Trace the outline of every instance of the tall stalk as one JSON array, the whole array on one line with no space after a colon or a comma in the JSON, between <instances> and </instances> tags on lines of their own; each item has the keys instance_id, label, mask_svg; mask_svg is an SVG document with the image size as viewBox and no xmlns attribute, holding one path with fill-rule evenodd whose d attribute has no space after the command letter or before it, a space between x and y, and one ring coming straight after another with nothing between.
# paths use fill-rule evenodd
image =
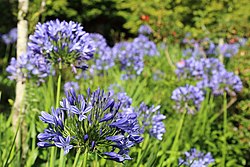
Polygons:
<instances>
[{"instance_id":1,"label":"tall stalk","mask_svg":"<svg viewBox=\"0 0 250 167\"><path fill-rule=\"evenodd\" d=\"M88 155L88 149L86 148L85 147L84 157L83 161L84 159L83 166L83 167L87 167L87 163Z\"/></svg>"},{"instance_id":2,"label":"tall stalk","mask_svg":"<svg viewBox=\"0 0 250 167\"><path fill-rule=\"evenodd\" d=\"M223 105L223 134L224 132L223 137L223 142L222 157L222 165L220 166L225 167L226 163L225 165L227 150L227 105L226 92L224 92Z\"/></svg>"},{"instance_id":3,"label":"tall stalk","mask_svg":"<svg viewBox=\"0 0 250 167\"><path fill-rule=\"evenodd\" d=\"M56 108L58 108L59 107L60 97L61 84L62 72L62 63L60 60L59 65L59 67L57 85L56 101ZM54 167L55 166L54 164L56 156L57 149L55 148L57 147L53 147L51 148L50 163L50 167ZM62 162L64 161L64 155L60 154L60 162ZM62 165L61 163L59 164Z\"/></svg>"},{"instance_id":4,"label":"tall stalk","mask_svg":"<svg viewBox=\"0 0 250 167\"><path fill-rule=\"evenodd\" d=\"M177 131L175 137L173 145L171 149L171 153L169 159L168 167L171 167L172 162L176 155L176 151L178 151L178 144L180 135L183 125L185 117L187 111L186 108L182 115Z\"/></svg>"}]
</instances>

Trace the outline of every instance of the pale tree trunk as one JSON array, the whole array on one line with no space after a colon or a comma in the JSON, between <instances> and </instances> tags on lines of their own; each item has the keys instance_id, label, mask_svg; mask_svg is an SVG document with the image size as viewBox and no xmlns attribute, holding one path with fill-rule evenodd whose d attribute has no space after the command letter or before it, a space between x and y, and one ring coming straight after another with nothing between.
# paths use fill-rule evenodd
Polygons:
<instances>
[{"instance_id":1,"label":"pale tree trunk","mask_svg":"<svg viewBox=\"0 0 250 167\"><path fill-rule=\"evenodd\" d=\"M28 6L29 0L18 0L18 14L17 33L17 37L18 35L17 42L17 59L21 54L26 53L27 49L28 27L28 21L26 20L28 11ZM16 143L17 147L21 148L22 138L22 134L19 132L25 132L23 128L21 116L23 110L23 106L25 93L25 85L26 84L21 81L17 81L16 86L16 96L15 101L13 107L13 111L12 124L15 132L17 129L19 123L20 126L19 131L16 139ZM22 146L22 151L24 148L22 144ZM28 148L24 149L27 150L27 149Z\"/></svg>"},{"instance_id":2,"label":"pale tree trunk","mask_svg":"<svg viewBox=\"0 0 250 167\"><path fill-rule=\"evenodd\" d=\"M28 0L20 0L18 1L19 3L18 7L19 9L18 14L17 33L18 37L17 40L17 58L22 54L26 52L27 50L28 22L25 18L27 14L28 10ZM13 107L13 117L12 122L13 126L15 129L17 128L19 115L21 113L23 100L24 99L25 85L26 84L19 80L17 80L16 87L16 96L15 101Z\"/></svg>"}]
</instances>

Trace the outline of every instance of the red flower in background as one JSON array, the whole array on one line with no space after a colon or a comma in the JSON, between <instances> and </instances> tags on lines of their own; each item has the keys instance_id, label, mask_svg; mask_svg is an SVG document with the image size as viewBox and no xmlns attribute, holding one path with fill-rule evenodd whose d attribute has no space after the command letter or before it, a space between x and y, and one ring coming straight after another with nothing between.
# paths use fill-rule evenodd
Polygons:
<instances>
[{"instance_id":1,"label":"red flower in background","mask_svg":"<svg viewBox=\"0 0 250 167\"><path fill-rule=\"evenodd\" d=\"M177 34L175 31L174 32L173 30L172 34L175 38Z\"/></svg>"},{"instance_id":2,"label":"red flower in background","mask_svg":"<svg viewBox=\"0 0 250 167\"><path fill-rule=\"evenodd\" d=\"M141 15L140 19L143 21L148 22L150 18L148 15L143 15L145 14Z\"/></svg>"},{"instance_id":3,"label":"red flower in background","mask_svg":"<svg viewBox=\"0 0 250 167\"><path fill-rule=\"evenodd\" d=\"M229 41L230 44L233 44L239 41L238 40L237 38L231 38Z\"/></svg>"}]
</instances>

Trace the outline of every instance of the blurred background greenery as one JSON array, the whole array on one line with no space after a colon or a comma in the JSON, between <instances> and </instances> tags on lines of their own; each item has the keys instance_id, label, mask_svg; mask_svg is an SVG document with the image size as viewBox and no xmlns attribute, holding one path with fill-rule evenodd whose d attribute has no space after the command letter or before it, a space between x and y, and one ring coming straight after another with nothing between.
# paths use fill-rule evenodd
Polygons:
<instances>
[{"instance_id":1,"label":"blurred background greenery","mask_svg":"<svg viewBox=\"0 0 250 167\"><path fill-rule=\"evenodd\" d=\"M97 32L103 34L110 44L122 39L135 36L140 25L146 23L152 27L156 40L172 40L176 42L187 33L191 33L194 38L203 38L208 36L213 39L224 38L231 39L236 36L249 37L250 27L250 4L248 0L201 0L197 1L191 0L146 0L142 1L138 0L30 0L29 14L30 28L32 30L37 21L44 21L58 18L62 20L72 20L82 23L86 30L90 32ZM1 4L0 8L2 17L0 19L1 23L0 28L0 33L5 33L10 29L16 26L17 5L17 1L13 0L1 0ZM43 2L47 5L42 7Z\"/></svg>"}]
</instances>

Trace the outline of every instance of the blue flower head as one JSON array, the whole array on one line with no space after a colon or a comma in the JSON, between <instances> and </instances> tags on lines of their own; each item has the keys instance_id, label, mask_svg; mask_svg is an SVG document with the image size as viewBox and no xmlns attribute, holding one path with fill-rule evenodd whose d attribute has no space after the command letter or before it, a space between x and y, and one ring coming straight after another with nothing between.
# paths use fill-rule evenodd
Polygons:
<instances>
[{"instance_id":1,"label":"blue flower head","mask_svg":"<svg viewBox=\"0 0 250 167\"><path fill-rule=\"evenodd\" d=\"M26 53L21 55L17 58L12 58L10 62L10 64L6 69L6 70L10 75L8 78L12 80L15 80L24 81L27 79L33 78L37 79L37 82L44 82L45 78L49 76L54 74L54 69L53 71L51 63L46 60L42 55L38 54L29 51Z\"/></svg>"},{"instance_id":2,"label":"blue flower head","mask_svg":"<svg viewBox=\"0 0 250 167\"><path fill-rule=\"evenodd\" d=\"M17 28L12 28L7 34L3 34L1 37L4 43L7 45L11 44L16 42L17 38Z\"/></svg>"},{"instance_id":3,"label":"blue flower head","mask_svg":"<svg viewBox=\"0 0 250 167\"><path fill-rule=\"evenodd\" d=\"M71 87L72 88L76 91L80 89L80 88L77 82L71 82L73 81L69 82L66 82L64 85L64 89L65 95L69 90L70 92Z\"/></svg>"},{"instance_id":4,"label":"blue flower head","mask_svg":"<svg viewBox=\"0 0 250 167\"><path fill-rule=\"evenodd\" d=\"M94 45L96 49L95 55L94 58L94 64L90 67L92 71L97 73L104 72L104 70L108 70L109 69L115 65L115 58L112 52L112 48L111 48L107 45L106 40L101 34L94 33L90 33L90 35L89 35L92 40L93 42L94 40Z\"/></svg>"},{"instance_id":5,"label":"blue flower head","mask_svg":"<svg viewBox=\"0 0 250 167\"><path fill-rule=\"evenodd\" d=\"M219 54L221 54L225 57L229 58L235 55L239 52L239 49L240 45L238 43L234 44L226 44L228 43L221 45L218 46L218 50Z\"/></svg>"},{"instance_id":6,"label":"blue flower head","mask_svg":"<svg viewBox=\"0 0 250 167\"><path fill-rule=\"evenodd\" d=\"M165 115L161 114L159 110L160 108L160 106L156 106L156 108L154 105L150 107L144 104L146 103L141 103L139 108L138 110L139 116L142 122L144 134L146 132L148 133L155 138L162 141L164 133L166 132L165 125L163 121L166 117Z\"/></svg>"},{"instance_id":7,"label":"blue flower head","mask_svg":"<svg viewBox=\"0 0 250 167\"><path fill-rule=\"evenodd\" d=\"M84 31L82 26L78 23L72 21L68 22L64 21L60 22L58 19L53 21L49 21L42 24L40 23L37 24L34 34L29 37L28 47L32 52L40 54L46 57L51 63L58 64L58 62L62 62L62 64L66 64L71 66L73 71L76 72L76 68L86 69L87 67L85 61L91 59L93 56L95 49L92 42L89 37L89 34Z\"/></svg>"},{"instance_id":8,"label":"blue flower head","mask_svg":"<svg viewBox=\"0 0 250 167\"><path fill-rule=\"evenodd\" d=\"M81 94L77 95L74 89L71 88L66 94L66 98L63 98L60 103L61 107L56 109L52 109L52 115L42 111L40 118L43 122L48 124L48 128L38 135L39 140L38 145L40 147L46 147L55 146L64 149L66 155L70 150L78 147L89 150L91 152L96 151L104 155L109 159L120 162L131 159L129 155L129 151L131 147L143 141L143 139L140 135L140 127L138 123L137 116L135 113L125 113L120 111L120 109L122 102L115 100L110 93L106 93L102 90L98 89L92 93L91 93L89 88L86 95Z\"/></svg>"},{"instance_id":9,"label":"blue flower head","mask_svg":"<svg viewBox=\"0 0 250 167\"><path fill-rule=\"evenodd\" d=\"M143 24L145 25L141 25L138 30L138 33L141 34L148 35L152 33L152 30L150 26Z\"/></svg>"},{"instance_id":10,"label":"blue flower head","mask_svg":"<svg viewBox=\"0 0 250 167\"><path fill-rule=\"evenodd\" d=\"M175 109L176 109L181 112L183 112L186 110L188 113L193 114L197 111L200 107L201 102L204 100L204 94L202 90L197 87L191 85L187 85L185 86L176 88L172 93L171 99L175 101L176 102Z\"/></svg>"},{"instance_id":11,"label":"blue flower head","mask_svg":"<svg viewBox=\"0 0 250 167\"><path fill-rule=\"evenodd\" d=\"M180 167L182 165L189 167L207 167L214 162L214 160L211 154L212 153L209 153L205 154L199 151L194 148L189 151L190 152L185 152L185 156L183 160L183 158L179 158L179 163Z\"/></svg>"},{"instance_id":12,"label":"blue flower head","mask_svg":"<svg viewBox=\"0 0 250 167\"><path fill-rule=\"evenodd\" d=\"M139 107L132 107L132 99L128 96L126 92L121 91L123 92L114 93L114 91L112 91L112 92L117 99L122 102L121 109L123 112L123 117L127 114L131 116L133 113L138 120L140 125L142 125L142 129L141 127L139 133L147 133L151 136L159 140L162 140L163 138L164 133L166 132L165 127L165 123L164 125L163 120L167 117L159 112L160 106L156 106L152 105L153 106L149 107L144 103L142 102ZM109 89L115 88L114 85L110 85L113 86ZM118 124L115 126L123 126L119 124Z\"/></svg>"}]
</instances>

